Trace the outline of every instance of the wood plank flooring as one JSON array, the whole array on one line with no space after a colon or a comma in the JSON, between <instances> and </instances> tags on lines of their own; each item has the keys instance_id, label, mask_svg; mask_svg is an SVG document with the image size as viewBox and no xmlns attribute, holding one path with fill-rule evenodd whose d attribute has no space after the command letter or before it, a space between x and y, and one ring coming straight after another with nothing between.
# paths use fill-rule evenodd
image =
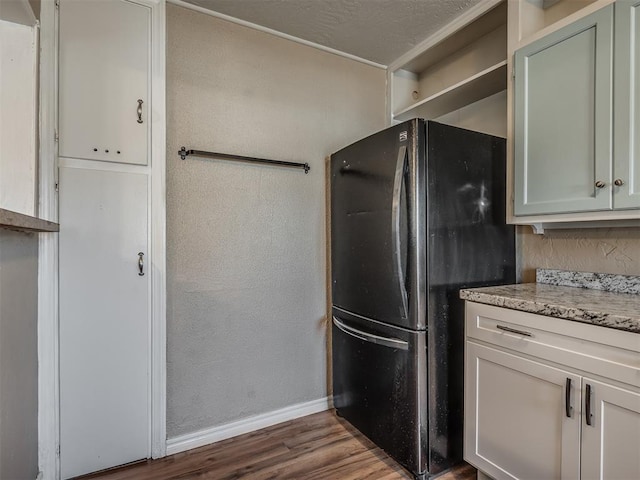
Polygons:
<instances>
[{"instance_id":1,"label":"wood plank flooring","mask_svg":"<svg viewBox=\"0 0 640 480\"><path fill-rule=\"evenodd\" d=\"M223 480L241 479L260 480L286 479L308 480L405 480L413 478L381 450L331 410L304 417L186 452L161 459L141 462L111 470L82 477L83 480L169 480L200 479ZM476 471L471 466L464 464L437 478L440 480L476 480Z\"/></svg>"}]
</instances>

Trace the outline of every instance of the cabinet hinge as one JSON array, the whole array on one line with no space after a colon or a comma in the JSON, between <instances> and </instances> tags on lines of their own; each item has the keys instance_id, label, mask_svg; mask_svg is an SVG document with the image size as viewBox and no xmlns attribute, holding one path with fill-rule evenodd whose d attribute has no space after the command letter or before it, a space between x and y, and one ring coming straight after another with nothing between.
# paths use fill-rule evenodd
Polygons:
<instances>
[{"instance_id":1,"label":"cabinet hinge","mask_svg":"<svg viewBox=\"0 0 640 480\"><path fill-rule=\"evenodd\" d=\"M55 184L55 192L59 192L59 184L57 181Z\"/></svg>"},{"instance_id":2,"label":"cabinet hinge","mask_svg":"<svg viewBox=\"0 0 640 480\"><path fill-rule=\"evenodd\" d=\"M57 143L59 140L59 136L57 130L54 130L54 141Z\"/></svg>"},{"instance_id":3,"label":"cabinet hinge","mask_svg":"<svg viewBox=\"0 0 640 480\"><path fill-rule=\"evenodd\" d=\"M515 80L516 76L516 72L515 68L516 67L512 68L512 80Z\"/></svg>"},{"instance_id":4,"label":"cabinet hinge","mask_svg":"<svg viewBox=\"0 0 640 480\"><path fill-rule=\"evenodd\" d=\"M58 444L56 448L56 455L59 459L60 457L60 445Z\"/></svg>"},{"instance_id":5,"label":"cabinet hinge","mask_svg":"<svg viewBox=\"0 0 640 480\"><path fill-rule=\"evenodd\" d=\"M56 9L59 9L60 4L59 1L60 0L55 0L55 5Z\"/></svg>"}]
</instances>

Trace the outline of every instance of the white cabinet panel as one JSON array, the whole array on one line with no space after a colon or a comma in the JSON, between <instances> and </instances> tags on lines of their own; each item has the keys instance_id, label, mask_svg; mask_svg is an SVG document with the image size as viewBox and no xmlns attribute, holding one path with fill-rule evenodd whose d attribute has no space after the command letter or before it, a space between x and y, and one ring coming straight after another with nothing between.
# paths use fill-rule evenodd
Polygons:
<instances>
[{"instance_id":1,"label":"white cabinet panel","mask_svg":"<svg viewBox=\"0 0 640 480\"><path fill-rule=\"evenodd\" d=\"M144 275L139 275L139 252L144 253L143 262L149 266L148 235L148 175L64 167L60 171L60 216L59 252L60 304L60 456L62 477L67 478L149 457L149 364L150 360L149 269L145 266Z\"/></svg>"},{"instance_id":2,"label":"white cabinet panel","mask_svg":"<svg viewBox=\"0 0 640 480\"><path fill-rule=\"evenodd\" d=\"M591 396L591 425L587 425L585 420L582 429L582 480L617 480L640 479L640 394L585 378L583 392L586 400L586 388L590 386ZM588 413L585 408L585 418Z\"/></svg>"},{"instance_id":3,"label":"white cabinet panel","mask_svg":"<svg viewBox=\"0 0 640 480\"><path fill-rule=\"evenodd\" d=\"M640 208L640 30L640 2L626 0L616 2L615 72L614 77L615 84L614 95L615 114L614 145L615 158L614 169L614 208Z\"/></svg>"},{"instance_id":4,"label":"white cabinet panel","mask_svg":"<svg viewBox=\"0 0 640 480\"><path fill-rule=\"evenodd\" d=\"M150 39L150 11L148 7L121 0L61 0L60 5L59 109L59 156L64 157L148 165L149 126L151 118L149 89Z\"/></svg>"},{"instance_id":5,"label":"white cabinet panel","mask_svg":"<svg viewBox=\"0 0 640 480\"><path fill-rule=\"evenodd\" d=\"M579 478L579 437L580 433L579 408L579 392L580 378L574 374L467 341L465 412L465 459L496 479ZM570 417L566 416L566 397L567 379L571 380L569 387Z\"/></svg>"}]
</instances>

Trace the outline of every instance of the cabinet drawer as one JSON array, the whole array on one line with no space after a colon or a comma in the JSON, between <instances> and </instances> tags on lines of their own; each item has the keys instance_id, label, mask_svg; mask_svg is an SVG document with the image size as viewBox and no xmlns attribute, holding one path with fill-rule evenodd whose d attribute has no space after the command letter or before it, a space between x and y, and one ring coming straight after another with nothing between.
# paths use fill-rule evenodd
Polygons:
<instances>
[{"instance_id":1,"label":"cabinet drawer","mask_svg":"<svg viewBox=\"0 0 640 480\"><path fill-rule=\"evenodd\" d=\"M470 302L466 302L466 333L467 337L521 353L636 386L640 388L640 335L633 333L551 317Z\"/></svg>"}]
</instances>

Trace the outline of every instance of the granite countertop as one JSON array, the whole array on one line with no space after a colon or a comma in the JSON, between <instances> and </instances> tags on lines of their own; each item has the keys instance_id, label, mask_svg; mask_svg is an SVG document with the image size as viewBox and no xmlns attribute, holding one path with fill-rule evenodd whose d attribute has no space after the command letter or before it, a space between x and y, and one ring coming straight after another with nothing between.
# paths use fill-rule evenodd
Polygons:
<instances>
[{"instance_id":1,"label":"granite countertop","mask_svg":"<svg viewBox=\"0 0 640 480\"><path fill-rule=\"evenodd\" d=\"M640 277L546 270L539 270L537 276L538 283L532 283L465 289L461 290L460 299L517 310L612 328L636 333L640 333L640 295L635 293L640 285Z\"/></svg>"}]
</instances>

